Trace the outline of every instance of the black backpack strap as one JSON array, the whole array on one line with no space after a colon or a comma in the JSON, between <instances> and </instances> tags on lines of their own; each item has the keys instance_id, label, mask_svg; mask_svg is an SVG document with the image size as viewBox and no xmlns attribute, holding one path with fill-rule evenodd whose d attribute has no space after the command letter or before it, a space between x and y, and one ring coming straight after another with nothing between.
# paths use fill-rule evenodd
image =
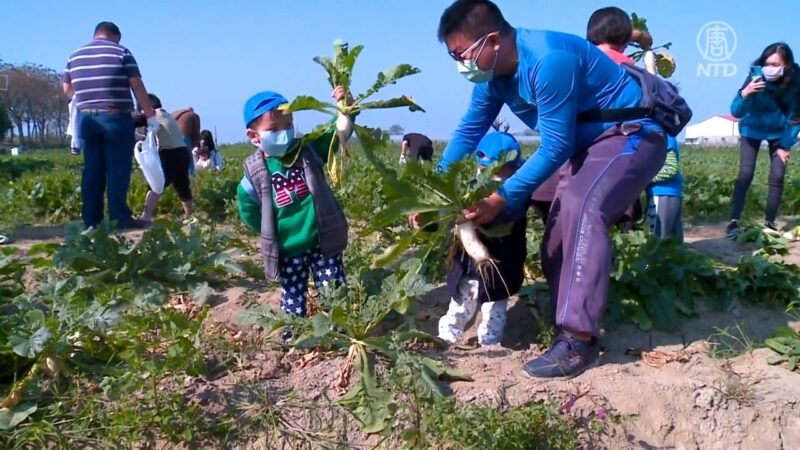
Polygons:
<instances>
[{"instance_id":1,"label":"black backpack strap","mask_svg":"<svg viewBox=\"0 0 800 450\"><path fill-rule=\"evenodd\" d=\"M634 108L600 109L593 109L581 112L577 116L577 122L621 122L638 119L646 118L651 116L653 108L636 107Z\"/></svg>"}]
</instances>

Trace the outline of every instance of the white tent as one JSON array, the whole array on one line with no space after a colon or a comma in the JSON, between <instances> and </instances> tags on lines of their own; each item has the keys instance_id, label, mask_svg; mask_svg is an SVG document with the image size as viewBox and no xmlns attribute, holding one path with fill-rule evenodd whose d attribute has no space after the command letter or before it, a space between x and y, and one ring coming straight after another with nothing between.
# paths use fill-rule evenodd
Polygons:
<instances>
[{"instance_id":1,"label":"white tent","mask_svg":"<svg viewBox=\"0 0 800 450\"><path fill-rule=\"evenodd\" d=\"M716 115L695 124L686 127L684 143L688 145L726 145L737 144L739 141L739 136L738 119L731 115Z\"/></svg>"}]
</instances>

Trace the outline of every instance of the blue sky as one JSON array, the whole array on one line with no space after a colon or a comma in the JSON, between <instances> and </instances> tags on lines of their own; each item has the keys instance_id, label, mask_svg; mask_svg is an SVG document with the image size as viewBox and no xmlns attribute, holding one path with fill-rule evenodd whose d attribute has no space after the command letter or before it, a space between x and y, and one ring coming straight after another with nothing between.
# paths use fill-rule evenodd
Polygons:
<instances>
[{"instance_id":1,"label":"blue sky","mask_svg":"<svg viewBox=\"0 0 800 450\"><path fill-rule=\"evenodd\" d=\"M330 55L332 43L337 37L366 47L355 70L354 91L367 89L378 72L399 63L413 63L423 72L386 89L378 99L408 93L428 112L380 111L362 115L364 125L387 127L393 124L437 138L448 138L467 106L471 85L457 73L455 65L435 36L440 13L451 2L434 0L376 1L363 0L177 1L146 2L124 1L82 1L62 2L1 0L0 29L0 58L11 63L33 62L61 70L69 54L90 39L95 25L104 19L116 22L123 31L123 42L137 58L148 90L158 94L168 109L191 105L200 113L205 128L217 129L221 142L234 142L244 139L241 108L248 95L264 89L276 90L289 97L307 93L326 99L330 92L323 70L310 59L315 55ZM725 114L751 63L770 42L784 40L800 52L800 3L796 0L758 2L741 0L649 1L590 1L548 2L536 0L496 0L508 20L515 26L563 31L583 35L591 11L612 4L645 17L657 44L670 41L678 67L673 77L694 110L696 122L714 114ZM698 64L706 62L697 46L698 31L709 21L723 21L732 26L739 42L729 61L739 69L733 77L698 77ZM314 112L297 114L296 121L303 132L325 118ZM507 110L503 115L516 127L521 125Z\"/></svg>"}]
</instances>

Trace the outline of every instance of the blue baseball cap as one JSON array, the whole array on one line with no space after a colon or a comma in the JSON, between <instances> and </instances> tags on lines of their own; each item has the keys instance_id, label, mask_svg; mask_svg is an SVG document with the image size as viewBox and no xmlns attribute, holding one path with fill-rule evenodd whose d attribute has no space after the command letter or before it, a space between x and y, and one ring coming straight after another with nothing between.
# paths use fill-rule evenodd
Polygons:
<instances>
[{"instance_id":1,"label":"blue baseball cap","mask_svg":"<svg viewBox=\"0 0 800 450\"><path fill-rule=\"evenodd\" d=\"M477 146L476 153L476 158L479 165L484 166L490 166L498 161L503 154L507 154L512 151L516 152L516 156L512 162L516 165L521 164L521 149L519 144L515 138L510 134L505 132L493 132L484 136Z\"/></svg>"},{"instance_id":2,"label":"blue baseball cap","mask_svg":"<svg viewBox=\"0 0 800 450\"><path fill-rule=\"evenodd\" d=\"M269 91L264 91L254 95L247 100L244 106L244 111L243 111L245 126L248 126L248 124L265 113L275 109L279 106L288 102L283 96L275 92Z\"/></svg>"}]
</instances>

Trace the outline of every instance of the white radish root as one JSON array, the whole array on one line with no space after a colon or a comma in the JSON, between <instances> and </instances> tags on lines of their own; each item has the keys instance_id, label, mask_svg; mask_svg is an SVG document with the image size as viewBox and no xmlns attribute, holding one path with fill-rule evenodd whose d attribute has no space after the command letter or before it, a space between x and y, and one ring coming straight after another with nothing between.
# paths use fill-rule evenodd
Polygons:
<instances>
[{"instance_id":1,"label":"white radish root","mask_svg":"<svg viewBox=\"0 0 800 450\"><path fill-rule=\"evenodd\" d=\"M486 248L480 240L476 226L473 221L466 221L456 225L456 231L460 241L465 251L475 263L479 267L480 267L491 262L491 257Z\"/></svg>"},{"instance_id":2,"label":"white radish root","mask_svg":"<svg viewBox=\"0 0 800 450\"><path fill-rule=\"evenodd\" d=\"M474 263L479 275L483 280L484 289L487 289L487 270L494 270L498 277L505 287L509 297L512 296L500 272L496 262L489 253L487 248L480 240L477 228L473 221L466 221L455 225L455 231L462 247L467 255L471 258ZM447 255L450 260L454 252L453 246L451 249L451 255Z\"/></svg>"},{"instance_id":3,"label":"white radish root","mask_svg":"<svg viewBox=\"0 0 800 450\"><path fill-rule=\"evenodd\" d=\"M343 157L344 156L348 156L349 150L348 142L352 135L353 131L353 126L354 124L352 119L348 114L339 113L336 122L336 128L337 136L339 140Z\"/></svg>"},{"instance_id":4,"label":"white radish root","mask_svg":"<svg viewBox=\"0 0 800 450\"><path fill-rule=\"evenodd\" d=\"M656 57L653 51L647 49L643 56L644 64L647 71L651 74L655 75L657 72Z\"/></svg>"}]
</instances>

